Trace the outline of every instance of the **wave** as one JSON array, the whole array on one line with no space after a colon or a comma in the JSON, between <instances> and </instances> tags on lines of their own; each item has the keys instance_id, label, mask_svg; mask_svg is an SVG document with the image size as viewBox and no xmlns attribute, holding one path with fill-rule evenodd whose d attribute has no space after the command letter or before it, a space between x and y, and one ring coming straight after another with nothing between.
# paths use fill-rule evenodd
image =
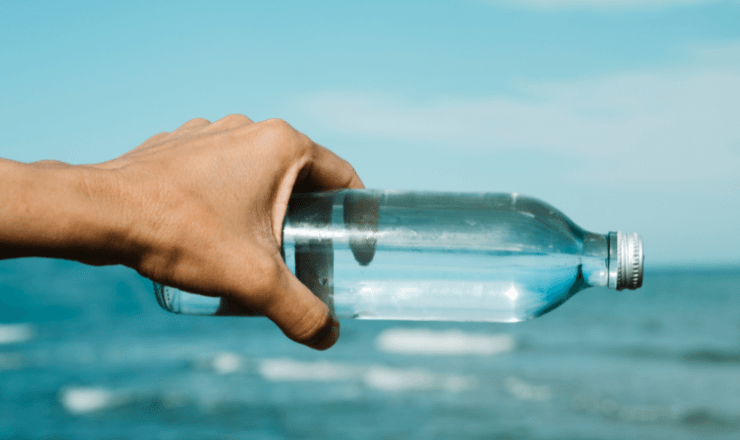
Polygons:
<instances>
[{"instance_id":1,"label":"wave","mask_svg":"<svg viewBox=\"0 0 740 440\"><path fill-rule=\"evenodd\" d=\"M440 374L417 368L406 369L392 368L380 365L370 365L362 366L334 363L326 361L314 362L303 362L285 358L280 359L266 359L261 361L258 370L263 378L270 381L340 382L344 381L361 383L369 388L388 392L401 391L439 389L449 391L462 391L474 387L477 382L474 377L448 374Z\"/></svg>"},{"instance_id":2,"label":"wave","mask_svg":"<svg viewBox=\"0 0 740 440\"><path fill-rule=\"evenodd\" d=\"M0 353L0 370L16 370L21 369L28 366L29 362L27 358L21 354L9 353Z\"/></svg>"},{"instance_id":3,"label":"wave","mask_svg":"<svg viewBox=\"0 0 740 440\"><path fill-rule=\"evenodd\" d=\"M461 391L469 389L475 386L476 380L472 377L457 375L441 374L437 374L421 369L396 369L380 366L372 366L364 373L363 380L368 387L379 390L392 392L395 391L426 390L439 389L449 391Z\"/></svg>"},{"instance_id":4,"label":"wave","mask_svg":"<svg viewBox=\"0 0 740 440\"><path fill-rule=\"evenodd\" d=\"M698 428L720 430L736 430L740 428L740 419L727 416L718 412L706 409L695 409L697 410L688 411L683 413L679 420L682 424L694 428Z\"/></svg>"},{"instance_id":5,"label":"wave","mask_svg":"<svg viewBox=\"0 0 740 440\"><path fill-rule=\"evenodd\" d=\"M230 352L220 352L211 360L211 368L218 374L222 375L235 373L243 369L244 365L244 361L242 357Z\"/></svg>"},{"instance_id":6,"label":"wave","mask_svg":"<svg viewBox=\"0 0 740 440\"><path fill-rule=\"evenodd\" d=\"M7 344L23 342L30 340L33 337L34 333L32 326L25 324L0 324L0 344Z\"/></svg>"},{"instance_id":7,"label":"wave","mask_svg":"<svg viewBox=\"0 0 740 440\"><path fill-rule=\"evenodd\" d=\"M466 333L459 330L437 331L429 329L392 328L382 332L376 339L376 348L389 353L453 356L462 355L474 355L489 356L512 351L516 348L516 340L511 334L476 334Z\"/></svg>"},{"instance_id":8,"label":"wave","mask_svg":"<svg viewBox=\"0 0 740 440\"><path fill-rule=\"evenodd\" d=\"M669 423L699 431L712 432L723 432L740 430L740 416L725 413L716 408L696 407L685 407L678 405L645 404L625 403L611 397L601 397L578 392L573 399L574 407L578 410L598 415L606 419L626 422L649 423Z\"/></svg>"},{"instance_id":9,"label":"wave","mask_svg":"<svg viewBox=\"0 0 740 440\"><path fill-rule=\"evenodd\" d=\"M127 403L129 399L125 396L105 388L71 387L67 387L59 391L58 399L65 410L69 413L75 415L87 414L117 406Z\"/></svg>"},{"instance_id":10,"label":"wave","mask_svg":"<svg viewBox=\"0 0 740 440\"><path fill-rule=\"evenodd\" d=\"M712 363L724 364L731 363L740 363L740 352L728 352L709 350L697 350L689 352L683 355L683 360L689 362Z\"/></svg>"},{"instance_id":11,"label":"wave","mask_svg":"<svg viewBox=\"0 0 740 440\"><path fill-rule=\"evenodd\" d=\"M639 404L632 404L621 402L611 397L607 397L591 395L584 393L580 393L573 396L574 407L579 410L601 416L606 419L630 422L674 422L679 420L681 416L681 412L678 408L661 405Z\"/></svg>"},{"instance_id":12,"label":"wave","mask_svg":"<svg viewBox=\"0 0 740 440\"><path fill-rule=\"evenodd\" d=\"M357 368L341 364L331 363L326 361L314 362L302 362L284 358L280 359L264 359L259 365L258 370L264 379L272 381L339 381L350 380L358 376L361 371Z\"/></svg>"},{"instance_id":13,"label":"wave","mask_svg":"<svg viewBox=\"0 0 740 440\"><path fill-rule=\"evenodd\" d=\"M515 397L520 400L526 400L543 402L551 400L552 396L552 392L549 386L543 385L535 385L527 382L519 378L511 376L504 381L505 388Z\"/></svg>"}]
</instances>

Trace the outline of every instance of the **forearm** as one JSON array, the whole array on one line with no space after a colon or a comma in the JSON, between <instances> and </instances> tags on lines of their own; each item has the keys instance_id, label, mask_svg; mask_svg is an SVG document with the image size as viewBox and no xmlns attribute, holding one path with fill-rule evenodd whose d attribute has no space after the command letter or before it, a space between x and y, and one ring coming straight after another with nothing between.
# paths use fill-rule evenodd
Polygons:
<instances>
[{"instance_id":1,"label":"forearm","mask_svg":"<svg viewBox=\"0 0 740 440\"><path fill-rule=\"evenodd\" d=\"M68 259L98 264L114 264L120 262L123 247L128 245L130 239L120 207L114 181L105 175L111 171L74 166L44 168L0 159L0 259L36 256Z\"/></svg>"}]
</instances>

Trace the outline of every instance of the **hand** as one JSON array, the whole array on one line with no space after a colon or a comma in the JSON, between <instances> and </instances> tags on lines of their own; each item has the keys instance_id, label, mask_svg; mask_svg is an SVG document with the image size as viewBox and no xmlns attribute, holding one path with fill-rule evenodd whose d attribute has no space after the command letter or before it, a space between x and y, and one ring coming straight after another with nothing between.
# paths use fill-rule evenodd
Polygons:
<instances>
[{"instance_id":1,"label":"hand","mask_svg":"<svg viewBox=\"0 0 740 440\"><path fill-rule=\"evenodd\" d=\"M282 225L291 193L346 188L364 188L361 180L348 163L279 119L255 123L242 115L231 115L213 123L203 119L191 120L173 132L157 134L133 150L116 159L100 164L76 167L56 162L39 162L34 167L67 170L74 168L85 174L85 192L98 202L95 210L100 218L119 229L114 241L109 233L106 244L93 244L100 250L79 252L77 256L62 256L93 264L125 264L153 281L195 293L221 297L251 313L266 316L275 322L289 338L317 349L326 349L336 342L339 332L339 324L323 303L290 272L280 255Z\"/></svg>"}]
</instances>

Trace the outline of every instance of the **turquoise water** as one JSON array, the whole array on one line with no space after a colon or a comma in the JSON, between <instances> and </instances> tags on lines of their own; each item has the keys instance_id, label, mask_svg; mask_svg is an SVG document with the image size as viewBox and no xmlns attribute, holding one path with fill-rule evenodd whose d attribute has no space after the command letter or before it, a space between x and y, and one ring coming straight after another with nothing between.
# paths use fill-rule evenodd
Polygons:
<instances>
[{"instance_id":1,"label":"turquoise water","mask_svg":"<svg viewBox=\"0 0 740 440\"><path fill-rule=\"evenodd\" d=\"M286 340L280 331L264 318L217 318L174 315L161 310L151 294L151 283L125 268L95 268L57 260L30 259L0 262L0 439L169 439L392 438L433 439L437 438L610 439L643 438L678 439L706 438L735 439L740 432L740 270L646 270L644 288L631 292L594 288L582 291L559 308L539 319L513 324L342 320L342 338L329 352L315 352Z\"/></svg>"}]
</instances>

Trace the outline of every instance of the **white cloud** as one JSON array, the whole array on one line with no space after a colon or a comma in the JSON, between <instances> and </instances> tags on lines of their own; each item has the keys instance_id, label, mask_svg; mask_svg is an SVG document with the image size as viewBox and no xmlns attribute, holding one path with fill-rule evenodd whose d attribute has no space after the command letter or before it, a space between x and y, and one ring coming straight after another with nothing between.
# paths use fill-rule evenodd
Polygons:
<instances>
[{"instance_id":1,"label":"white cloud","mask_svg":"<svg viewBox=\"0 0 740 440\"><path fill-rule=\"evenodd\" d=\"M685 5L707 3L713 3L720 0L479 0L480 2L493 5L525 9L548 10L568 8L604 9L609 8L639 9L679 5Z\"/></svg>"},{"instance_id":2,"label":"white cloud","mask_svg":"<svg viewBox=\"0 0 740 440\"><path fill-rule=\"evenodd\" d=\"M618 178L638 184L655 181L660 183L738 181L737 175L740 168L740 63L740 44L694 50L696 62L687 65L657 69L616 73L586 80L521 85L520 97L502 96L442 98L423 103L370 93L326 93L308 98L303 104L305 110L327 128L362 136L400 140L421 141L443 147L483 150L520 149L581 156L583 169L580 177Z\"/></svg>"}]
</instances>

